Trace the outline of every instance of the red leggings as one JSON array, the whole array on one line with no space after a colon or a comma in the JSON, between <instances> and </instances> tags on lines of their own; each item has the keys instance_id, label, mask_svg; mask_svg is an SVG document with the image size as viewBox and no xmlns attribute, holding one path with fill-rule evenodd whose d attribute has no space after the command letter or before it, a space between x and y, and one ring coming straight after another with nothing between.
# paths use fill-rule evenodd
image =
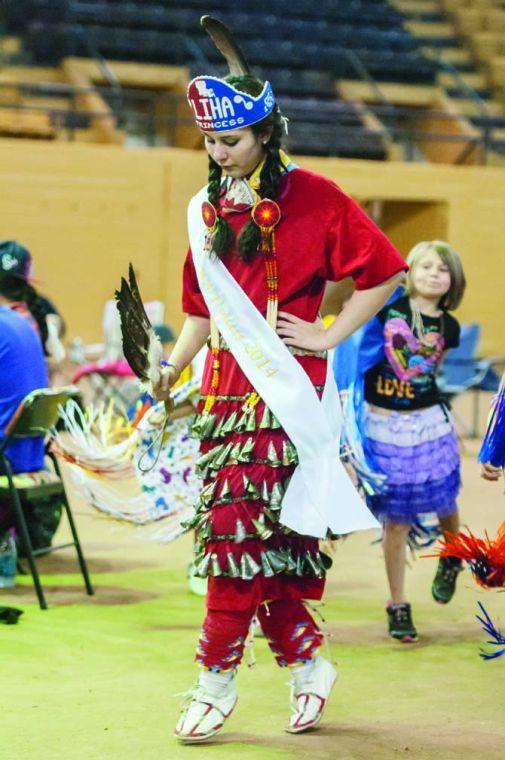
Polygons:
<instances>
[{"instance_id":1,"label":"red leggings","mask_svg":"<svg viewBox=\"0 0 505 760\"><path fill-rule=\"evenodd\" d=\"M221 672L232 669L236 669L242 658L245 643L252 618L256 614L272 651L281 667L290 666L307 662L313 658L322 643L323 637L315 622L300 600L276 600L251 609L230 611L209 609L202 627L195 660L201 667L214 672Z\"/></svg>"}]
</instances>

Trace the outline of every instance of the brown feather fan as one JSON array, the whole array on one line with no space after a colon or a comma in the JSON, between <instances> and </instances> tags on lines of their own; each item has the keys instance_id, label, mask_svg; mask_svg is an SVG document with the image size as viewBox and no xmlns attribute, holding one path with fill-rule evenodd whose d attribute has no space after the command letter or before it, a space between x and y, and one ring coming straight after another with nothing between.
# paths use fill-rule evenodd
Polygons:
<instances>
[{"instance_id":1,"label":"brown feather fan","mask_svg":"<svg viewBox=\"0 0 505 760\"><path fill-rule=\"evenodd\" d=\"M128 281L121 277L121 287L115 293L117 307L120 317L124 356L133 371L144 384L147 391L153 396L153 387L159 382L161 375L161 364L163 357L163 351L161 343L153 328L145 310L139 290L132 265L130 262Z\"/></svg>"},{"instance_id":2,"label":"brown feather fan","mask_svg":"<svg viewBox=\"0 0 505 760\"><path fill-rule=\"evenodd\" d=\"M201 18L200 22L213 41L215 45L225 58L228 64L230 74L236 76L250 75L250 69L246 59L242 51L238 45L229 29L220 20L208 15L206 15Z\"/></svg>"}]
</instances>

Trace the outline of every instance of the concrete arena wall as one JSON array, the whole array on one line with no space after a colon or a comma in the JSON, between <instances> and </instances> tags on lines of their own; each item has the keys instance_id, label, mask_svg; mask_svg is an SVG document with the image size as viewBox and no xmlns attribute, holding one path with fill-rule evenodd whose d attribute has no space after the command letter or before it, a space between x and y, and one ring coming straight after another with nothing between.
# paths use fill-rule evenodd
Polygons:
<instances>
[{"instance_id":1,"label":"concrete arena wall","mask_svg":"<svg viewBox=\"0 0 505 760\"><path fill-rule=\"evenodd\" d=\"M101 320L104 301L111 297L130 261L136 266L144 298L165 300L167 321L178 329L182 321L180 302L182 266L186 250L186 204L205 181L207 163L202 152L173 149L125 150L119 147L37 143L33 141L1 140L0 145L0 239L17 238L32 250L36 265L36 286L54 300L67 320L69 338L80 335L89 343L101 339ZM461 321L480 321L483 327L482 354L505 354L502 317L504 284L501 227L505 203L505 170L492 168L302 158L297 162L332 179L356 199L381 213L382 227L404 255L420 239L446 238L462 256L468 281L468 293L457 315Z\"/></svg>"}]
</instances>

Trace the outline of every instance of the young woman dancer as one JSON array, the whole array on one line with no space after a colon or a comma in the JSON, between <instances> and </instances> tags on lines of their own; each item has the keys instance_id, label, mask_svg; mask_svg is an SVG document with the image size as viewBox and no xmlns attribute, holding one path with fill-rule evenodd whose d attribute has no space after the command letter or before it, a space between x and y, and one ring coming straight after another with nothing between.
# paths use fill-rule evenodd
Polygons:
<instances>
[{"instance_id":1,"label":"young woman dancer","mask_svg":"<svg viewBox=\"0 0 505 760\"><path fill-rule=\"evenodd\" d=\"M318 724L336 676L333 666L318 653L323 637L302 601L321 598L328 559L318 551L318 536L370 527L370 514L355 495L338 459L338 445L329 420L337 405L327 380L326 352L378 311L403 276L405 262L362 210L332 182L295 166L281 149L284 124L270 85L253 78L236 46L227 79L199 76L189 84L188 97L209 156L209 183L190 203L188 217L190 247L184 268L183 309L187 316L157 394L163 399L181 372L211 334L210 348L203 377L202 398L194 428L201 439L200 471L205 482L191 527L197 532L196 574L208 578L207 609L195 657L202 672L174 732L184 742L204 741L219 730L237 702L235 677L252 617L256 614L279 665L292 667L295 712L287 727L290 732L301 732ZM317 318L326 280L339 280L351 274L358 287L347 308L326 331ZM339 477L338 517L330 514ZM207 20L207 31L211 32L217 22Z\"/></svg>"},{"instance_id":2,"label":"young woman dancer","mask_svg":"<svg viewBox=\"0 0 505 760\"><path fill-rule=\"evenodd\" d=\"M365 373L364 396L369 408L365 413L366 448L378 471L386 475L386 491L369 499L369 505L384 525L383 548L391 598L387 608L389 635L404 642L416 640L417 633L405 594L406 541L410 527L419 515L437 512L442 530L457 533L459 524L456 500L460 486L460 460L457 441L451 418L436 386L436 373L445 351L458 345L460 329L457 321L449 312L459 305L465 289L464 273L457 253L447 243L433 241L416 244L406 259L409 266L406 293L384 307L366 330L362 346L371 345L373 332L380 337L381 357ZM462 561L448 557L441 559L432 586L432 594L437 602L445 604L452 598Z\"/></svg>"}]
</instances>

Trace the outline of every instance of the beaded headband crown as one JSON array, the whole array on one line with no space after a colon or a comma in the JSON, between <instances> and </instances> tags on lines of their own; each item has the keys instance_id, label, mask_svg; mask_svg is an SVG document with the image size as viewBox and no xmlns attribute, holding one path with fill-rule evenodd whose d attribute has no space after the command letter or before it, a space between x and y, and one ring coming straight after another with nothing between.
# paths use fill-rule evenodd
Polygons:
<instances>
[{"instance_id":1,"label":"beaded headband crown","mask_svg":"<svg viewBox=\"0 0 505 760\"><path fill-rule=\"evenodd\" d=\"M260 94L255 97L240 91L222 79L211 76L198 76L189 83L187 90L188 101L194 113L196 124L202 131L221 132L249 126L262 120L271 113L275 105L275 98L270 83L266 81ZM226 59L231 75L240 76L251 74L244 55L227 27L215 18L208 16L203 16L201 23L218 49Z\"/></svg>"},{"instance_id":2,"label":"beaded headband crown","mask_svg":"<svg viewBox=\"0 0 505 760\"><path fill-rule=\"evenodd\" d=\"M258 122L271 113L275 105L275 100L270 83L266 81L261 94L255 97L240 91L223 80L210 76L201 76L192 80L188 86L187 95L189 103L193 110L197 126L201 129L207 131L217 132L246 127Z\"/></svg>"}]
</instances>

